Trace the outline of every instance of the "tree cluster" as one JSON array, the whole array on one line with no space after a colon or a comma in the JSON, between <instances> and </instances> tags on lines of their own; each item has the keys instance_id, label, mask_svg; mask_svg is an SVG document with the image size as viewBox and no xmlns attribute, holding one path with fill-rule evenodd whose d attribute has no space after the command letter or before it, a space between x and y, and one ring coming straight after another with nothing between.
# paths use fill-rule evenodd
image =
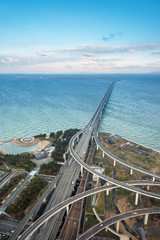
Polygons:
<instances>
[{"instance_id":1,"label":"tree cluster","mask_svg":"<svg viewBox=\"0 0 160 240\"><path fill-rule=\"evenodd\" d=\"M11 191L12 193L12 191L18 184L23 178L24 180L25 175L23 174L16 176L11 179L8 184L7 184L1 189L0 194L0 202L1 204L3 200Z\"/></svg>"},{"instance_id":2,"label":"tree cluster","mask_svg":"<svg viewBox=\"0 0 160 240\"><path fill-rule=\"evenodd\" d=\"M15 218L21 220L25 215L25 211L28 206L32 203L33 200L34 202L36 198L37 200L38 193L45 187L47 183L44 179L37 177L35 177L28 183L26 187L22 192L19 197L18 197L14 203L9 204L5 211Z\"/></svg>"},{"instance_id":3,"label":"tree cluster","mask_svg":"<svg viewBox=\"0 0 160 240\"><path fill-rule=\"evenodd\" d=\"M54 161L52 161L47 164L45 164L45 163L40 166L40 172L41 174L52 175L56 175L59 171L60 167L61 166Z\"/></svg>"},{"instance_id":4,"label":"tree cluster","mask_svg":"<svg viewBox=\"0 0 160 240\"><path fill-rule=\"evenodd\" d=\"M22 168L26 170L26 171L30 171L37 165L31 161L31 157L32 158L30 154L22 155L18 154L16 155L10 154L6 154L6 155L0 158L0 160L2 160L6 162L8 164L15 166L17 168Z\"/></svg>"},{"instance_id":5,"label":"tree cluster","mask_svg":"<svg viewBox=\"0 0 160 240\"><path fill-rule=\"evenodd\" d=\"M67 147L72 136L73 136L80 130L76 129L70 129L65 131L62 137L63 141L60 140L62 139L57 139L59 140L54 142L55 147L55 151L52 154L52 156L55 161L61 162L65 161L63 159L63 152L64 154L66 150L66 146ZM61 136L60 132L57 132L59 136Z\"/></svg>"},{"instance_id":6,"label":"tree cluster","mask_svg":"<svg viewBox=\"0 0 160 240\"><path fill-rule=\"evenodd\" d=\"M45 138L46 136L46 134L39 134L34 137L38 138Z\"/></svg>"}]
</instances>

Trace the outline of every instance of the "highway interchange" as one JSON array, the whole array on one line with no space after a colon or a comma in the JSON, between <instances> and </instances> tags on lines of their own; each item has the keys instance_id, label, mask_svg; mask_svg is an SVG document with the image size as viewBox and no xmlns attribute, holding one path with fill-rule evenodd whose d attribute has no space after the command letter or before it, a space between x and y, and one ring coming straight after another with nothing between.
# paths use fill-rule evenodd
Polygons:
<instances>
[{"instance_id":1,"label":"highway interchange","mask_svg":"<svg viewBox=\"0 0 160 240\"><path fill-rule=\"evenodd\" d=\"M98 141L96 135L97 137L97 131L102 112L114 86L115 82L113 82L106 93L100 104L88 125L78 133L70 139L69 147L70 153L75 161L81 166L81 171L83 175L83 168L84 168L93 174L96 174L100 178L114 185L105 186L90 190L65 200L54 207L44 214L25 231L18 239L28 239L40 226L57 213L74 202L79 200L92 194L98 193L106 190L110 190L114 187L121 187L130 191L153 198L160 199L160 195L153 193L141 190L142 189L133 186L134 184L127 183L118 181L105 175L101 174L94 170L84 162L85 156L90 140L94 138L99 148L107 155L109 154L101 145ZM146 209L137 210L137 214L133 211L129 213L122 214L122 218L131 217L142 214L149 213L155 213L153 209L144 210ZM138 168L128 164L127 165L128 168L144 173L153 177L160 178L160 176L156 174L150 173ZM110 225L106 220L103 224L103 226L97 225L99 231L103 227L111 225L112 221L110 219ZM125 164L121 160L116 158L111 154L109 157L123 165ZM87 238L82 239L87 239L91 237L94 233L90 233ZM121 216L119 215L114 218L112 218L113 222L117 222L115 218ZM156 209L156 213L160 213L160 208ZM152 184L158 184L153 181ZM120 221L121 218L116 218ZM141 184L142 186L142 182L138 182ZM150 184L146 182L146 184Z\"/></svg>"},{"instance_id":2,"label":"highway interchange","mask_svg":"<svg viewBox=\"0 0 160 240\"><path fill-rule=\"evenodd\" d=\"M139 209L137 210L124 213L118 215L109 219L107 219L100 223L96 225L92 228L90 229L86 232L81 235L77 240L85 240L90 238L100 231L107 227L108 227L119 221L121 221L128 218L135 217L147 214L159 214L160 212L160 208L150 208L148 209Z\"/></svg>"}]
</instances>

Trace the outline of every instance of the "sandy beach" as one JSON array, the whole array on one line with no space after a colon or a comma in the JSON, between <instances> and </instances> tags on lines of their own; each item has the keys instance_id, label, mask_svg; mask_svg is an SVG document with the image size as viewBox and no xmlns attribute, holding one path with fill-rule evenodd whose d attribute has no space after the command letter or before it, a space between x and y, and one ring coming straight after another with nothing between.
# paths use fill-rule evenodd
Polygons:
<instances>
[{"instance_id":1,"label":"sandy beach","mask_svg":"<svg viewBox=\"0 0 160 240\"><path fill-rule=\"evenodd\" d=\"M36 149L36 151L41 151L51 142L47 140L43 140L42 142L41 140L41 146Z\"/></svg>"}]
</instances>

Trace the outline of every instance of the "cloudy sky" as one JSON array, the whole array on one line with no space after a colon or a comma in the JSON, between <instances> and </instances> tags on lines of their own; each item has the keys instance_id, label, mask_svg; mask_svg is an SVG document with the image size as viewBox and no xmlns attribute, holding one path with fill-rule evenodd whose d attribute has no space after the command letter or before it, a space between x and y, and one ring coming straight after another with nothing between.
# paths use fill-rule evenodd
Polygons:
<instances>
[{"instance_id":1,"label":"cloudy sky","mask_svg":"<svg viewBox=\"0 0 160 240\"><path fill-rule=\"evenodd\" d=\"M0 0L0 73L137 73L160 72L160 0L26 0Z\"/></svg>"}]
</instances>

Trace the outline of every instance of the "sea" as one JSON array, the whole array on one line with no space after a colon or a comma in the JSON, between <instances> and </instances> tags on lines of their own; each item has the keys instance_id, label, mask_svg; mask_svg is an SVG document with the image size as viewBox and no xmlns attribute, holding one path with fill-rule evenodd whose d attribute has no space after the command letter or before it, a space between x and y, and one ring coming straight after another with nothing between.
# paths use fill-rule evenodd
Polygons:
<instances>
[{"instance_id":1,"label":"sea","mask_svg":"<svg viewBox=\"0 0 160 240\"><path fill-rule=\"evenodd\" d=\"M109 100L104 111L99 127L99 132L108 132L118 134L126 138L160 151L160 74L125 74L69 75L15 74L0 74L0 141L3 141L12 139L46 133L54 132L71 128L76 128L80 129L85 127L91 118L112 81L117 80Z\"/></svg>"}]
</instances>

